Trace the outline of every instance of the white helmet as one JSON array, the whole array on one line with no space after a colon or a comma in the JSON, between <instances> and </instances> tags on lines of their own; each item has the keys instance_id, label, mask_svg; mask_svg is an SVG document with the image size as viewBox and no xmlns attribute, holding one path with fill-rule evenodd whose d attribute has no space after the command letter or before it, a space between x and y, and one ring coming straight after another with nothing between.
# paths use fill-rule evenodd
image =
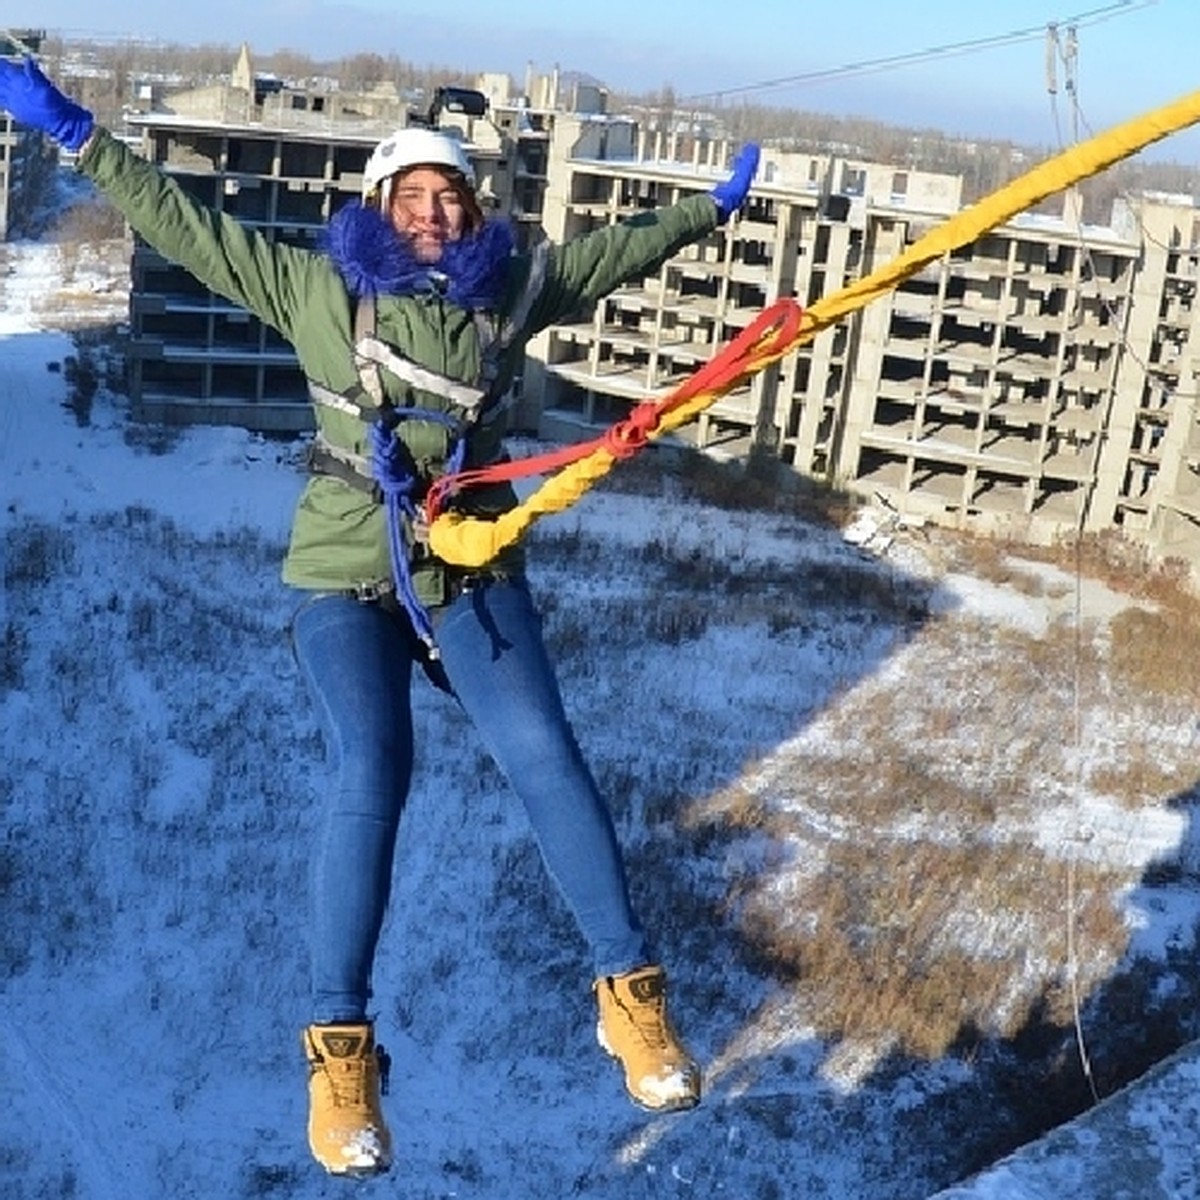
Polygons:
<instances>
[{"instance_id":1,"label":"white helmet","mask_svg":"<svg viewBox=\"0 0 1200 1200\"><path fill-rule=\"evenodd\" d=\"M474 188L475 181L473 169L460 141L443 133L417 126L398 130L376 146L364 169L362 190L364 203L369 203L377 197L379 208L387 211L391 179L399 172L415 166L432 166L449 168L463 177L469 186Z\"/></svg>"}]
</instances>

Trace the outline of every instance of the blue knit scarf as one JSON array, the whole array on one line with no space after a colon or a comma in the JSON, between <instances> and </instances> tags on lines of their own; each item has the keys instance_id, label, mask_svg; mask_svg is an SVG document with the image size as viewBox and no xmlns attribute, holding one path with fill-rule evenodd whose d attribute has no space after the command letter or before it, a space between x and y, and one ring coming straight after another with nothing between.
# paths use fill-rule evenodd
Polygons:
<instances>
[{"instance_id":1,"label":"blue knit scarf","mask_svg":"<svg viewBox=\"0 0 1200 1200\"><path fill-rule=\"evenodd\" d=\"M454 304L470 311L496 309L508 279L509 262L515 243L510 223L497 219L486 219L480 229L455 241L445 243L440 259L434 264L419 262L409 243L378 210L353 201L335 214L323 233L322 249L330 256L352 295L441 295Z\"/></svg>"}]
</instances>

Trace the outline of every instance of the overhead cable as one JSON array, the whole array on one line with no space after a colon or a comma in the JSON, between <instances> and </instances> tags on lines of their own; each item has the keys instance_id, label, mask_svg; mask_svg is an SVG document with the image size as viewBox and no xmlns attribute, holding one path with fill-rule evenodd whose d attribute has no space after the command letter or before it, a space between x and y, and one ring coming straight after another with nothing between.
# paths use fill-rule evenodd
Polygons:
<instances>
[{"instance_id":1,"label":"overhead cable","mask_svg":"<svg viewBox=\"0 0 1200 1200\"><path fill-rule=\"evenodd\" d=\"M1112 3L1053 21L1000 34L928 47L922 50L864 60L834 67L681 97L680 101L719 100L729 97L810 84L892 70L931 60L975 53L1044 38L1048 27L1063 25L1075 28L1095 24L1154 4L1158 0L1120 0Z\"/></svg>"}]
</instances>

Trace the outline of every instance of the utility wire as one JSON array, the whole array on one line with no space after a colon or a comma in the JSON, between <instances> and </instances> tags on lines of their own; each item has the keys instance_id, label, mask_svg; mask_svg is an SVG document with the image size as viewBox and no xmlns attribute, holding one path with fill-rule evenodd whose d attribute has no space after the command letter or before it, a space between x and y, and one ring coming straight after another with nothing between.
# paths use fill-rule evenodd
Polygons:
<instances>
[{"instance_id":1,"label":"utility wire","mask_svg":"<svg viewBox=\"0 0 1200 1200\"><path fill-rule=\"evenodd\" d=\"M860 61L836 67L680 97L680 101L721 100L727 97L852 77L899 68L936 59L980 52L1000 47L1045 38L1047 25L1067 25L1076 28L1101 22L1155 4L1158 0L1118 0L1112 3L1050 22L1011 31L1007 33L929 47L922 50Z\"/></svg>"},{"instance_id":2,"label":"utility wire","mask_svg":"<svg viewBox=\"0 0 1200 1200\"><path fill-rule=\"evenodd\" d=\"M1075 810L1075 836L1068 861L1065 904L1067 974L1071 1000L1075 1041L1082 1071L1094 1104L1101 1098L1087 1044L1079 979L1080 955L1078 924L1080 919L1078 887L1079 847L1090 838L1082 818L1083 772L1083 719L1082 682L1083 632L1083 540L1087 511L1097 483L1094 468L1087 498L1081 507L1074 534L1074 663L1072 689L1074 772L1072 786ZM1057 101L1056 61L1061 61L1065 75L1065 92L1069 100L1073 139L1078 142L1081 128L1091 135L1091 127L1084 114L1078 90L1078 44L1075 27L1069 27L1061 44L1055 26L1047 29L1047 89L1060 150L1065 147ZM1125 314L1110 302L1102 288L1098 286L1096 295L1117 333L1120 352L1128 356L1147 378L1156 378L1165 396L1176 402L1186 401L1194 407L1196 397L1180 391L1161 378L1129 342ZM1080 255L1081 275L1077 303L1088 280L1100 281L1090 247L1078 223L1074 227ZM1146 227L1139 212L1138 219L1143 237L1160 245Z\"/></svg>"}]
</instances>

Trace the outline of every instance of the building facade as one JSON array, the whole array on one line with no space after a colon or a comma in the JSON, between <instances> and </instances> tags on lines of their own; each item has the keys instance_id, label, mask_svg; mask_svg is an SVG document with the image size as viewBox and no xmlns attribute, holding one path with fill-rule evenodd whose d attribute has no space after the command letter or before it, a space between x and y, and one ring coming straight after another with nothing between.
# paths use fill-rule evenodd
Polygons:
<instances>
[{"instance_id":1,"label":"building facade","mask_svg":"<svg viewBox=\"0 0 1200 1200\"><path fill-rule=\"evenodd\" d=\"M1118 204L1106 228L1081 224L1076 196L1067 195L1056 217L1025 215L938 261L717 402L687 433L692 443L711 453L777 462L782 476L796 472L884 502L906 516L1037 543L1116 528L1159 557L1176 557L1200 567L1200 418L1197 407L1200 338L1196 298L1200 227L1193 198L1148 195ZM770 149L742 217L669 261L653 278L635 281L579 320L547 331L534 346L526 376L541 431L557 437L617 419L637 400L665 395L773 300L791 295L808 304L887 264L960 207L960 179ZM641 142L635 158L589 156L586 139L576 139L570 156L554 157L542 222L555 240L712 185L723 174L729 147L693 145L690 164Z\"/></svg>"},{"instance_id":2,"label":"building facade","mask_svg":"<svg viewBox=\"0 0 1200 1200\"><path fill-rule=\"evenodd\" d=\"M30 215L40 190L40 184L52 170L52 154L41 135L15 124L8 112L0 111L0 242L7 241L11 234L20 232L24 222ZM29 53L38 51L45 38L44 30L23 29L0 33L0 59L21 60Z\"/></svg>"}]
</instances>

